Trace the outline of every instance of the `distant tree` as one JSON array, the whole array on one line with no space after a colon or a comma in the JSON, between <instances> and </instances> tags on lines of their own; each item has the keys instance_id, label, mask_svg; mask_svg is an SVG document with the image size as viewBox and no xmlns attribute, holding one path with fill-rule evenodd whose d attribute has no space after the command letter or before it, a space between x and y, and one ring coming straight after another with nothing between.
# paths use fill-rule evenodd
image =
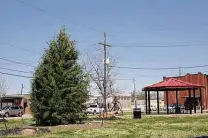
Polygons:
<instances>
[{"instance_id":1,"label":"distant tree","mask_svg":"<svg viewBox=\"0 0 208 138\"><path fill-rule=\"evenodd\" d=\"M50 123L50 124L73 123L80 119L83 114L82 112L84 108L84 104L88 98L88 89L89 83L87 75L82 69L82 68L78 63L78 52L75 48L75 42L70 39L65 30L65 28L62 28L56 38L50 41L49 46L42 58L42 60L36 69L33 78L32 82L31 105L32 112L37 124L40 125Z\"/></svg>"},{"instance_id":2,"label":"distant tree","mask_svg":"<svg viewBox=\"0 0 208 138\"><path fill-rule=\"evenodd\" d=\"M136 99L139 100L145 100L145 92L143 91L138 91L136 94ZM135 93L133 91L131 95L132 99L131 97L132 101L133 103L135 98Z\"/></svg>"},{"instance_id":3,"label":"distant tree","mask_svg":"<svg viewBox=\"0 0 208 138\"><path fill-rule=\"evenodd\" d=\"M136 95L137 98L135 99L140 100L145 100L145 92L143 91L138 91L136 94ZM156 100L157 98L157 93L155 92L150 92L150 99L152 100ZM159 94L159 98L160 100L163 99L163 94L161 91ZM132 91L131 97L132 95L132 103L133 101L135 96L133 92Z\"/></svg>"}]
</instances>

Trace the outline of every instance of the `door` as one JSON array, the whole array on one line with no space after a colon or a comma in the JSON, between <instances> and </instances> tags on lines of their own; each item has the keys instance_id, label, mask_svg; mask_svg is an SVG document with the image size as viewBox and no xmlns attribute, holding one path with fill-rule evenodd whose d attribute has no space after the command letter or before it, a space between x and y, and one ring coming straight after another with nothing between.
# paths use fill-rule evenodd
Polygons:
<instances>
[{"instance_id":1,"label":"door","mask_svg":"<svg viewBox=\"0 0 208 138\"><path fill-rule=\"evenodd\" d=\"M14 115L18 115L20 111L19 107L18 106L14 106L15 111L14 109Z\"/></svg>"},{"instance_id":2,"label":"door","mask_svg":"<svg viewBox=\"0 0 208 138\"><path fill-rule=\"evenodd\" d=\"M15 115L15 106L11 106L9 111L9 115Z\"/></svg>"}]
</instances>

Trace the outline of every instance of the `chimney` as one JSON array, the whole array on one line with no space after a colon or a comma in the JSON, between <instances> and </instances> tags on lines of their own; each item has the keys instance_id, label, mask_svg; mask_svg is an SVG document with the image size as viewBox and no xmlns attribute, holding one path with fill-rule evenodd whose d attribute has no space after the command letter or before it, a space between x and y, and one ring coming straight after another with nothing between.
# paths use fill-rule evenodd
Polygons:
<instances>
[{"instance_id":1,"label":"chimney","mask_svg":"<svg viewBox=\"0 0 208 138\"><path fill-rule=\"evenodd\" d=\"M163 76L163 80L166 80L166 76Z\"/></svg>"}]
</instances>

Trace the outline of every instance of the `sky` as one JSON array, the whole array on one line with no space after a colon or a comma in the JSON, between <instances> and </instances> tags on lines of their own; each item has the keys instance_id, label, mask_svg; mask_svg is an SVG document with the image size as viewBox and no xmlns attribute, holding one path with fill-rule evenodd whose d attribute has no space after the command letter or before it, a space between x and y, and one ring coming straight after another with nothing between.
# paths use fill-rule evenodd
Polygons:
<instances>
[{"instance_id":1,"label":"sky","mask_svg":"<svg viewBox=\"0 0 208 138\"><path fill-rule=\"evenodd\" d=\"M108 48L109 58L116 60L116 66L120 66L142 68L156 68L177 67L201 65L207 65L208 37L208 0L177 0L171 1L163 0L157 1L145 0L133 0L129 1L125 0L104 0L106 1L90 0L86 1L80 0L20 0L1 0L0 5L0 72L28 76L33 76L29 73L22 73L6 70L1 68L6 68L34 72L34 67L20 65L1 60L1 58L8 59L14 61L21 62L36 66L40 60L45 48L48 48L47 42L54 38L63 24L73 40L77 41L77 48L79 52L83 54L88 53L92 53L97 50L102 57L101 47L97 43L103 41L103 32L107 32L107 43L113 47ZM117 68L113 69L118 73L117 78L117 87L121 90L127 92L133 91L133 83L132 79L134 78L136 82L136 89L141 90L144 86L161 81L163 76L175 76L179 75L179 70L135 70ZM13 94L20 93L22 83L24 86L23 93L28 93L30 90L31 79L5 75L0 75L7 81L8 87L8 93ZM189 73L208 72L208 67L203 68L181 69L182 74Z\"/></svg>"}]
</instances>

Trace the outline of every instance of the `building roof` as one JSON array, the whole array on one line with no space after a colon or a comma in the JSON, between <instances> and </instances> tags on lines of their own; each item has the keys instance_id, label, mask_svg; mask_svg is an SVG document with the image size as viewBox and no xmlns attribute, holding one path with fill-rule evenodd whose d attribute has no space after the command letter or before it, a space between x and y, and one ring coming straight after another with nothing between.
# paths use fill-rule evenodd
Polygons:
<instances>
[{"instance_id":1,"label":"building roof","mask_svg":"<svg viewBox=\"0 0 208 138\"><path fill-rule=\"evenodd\" d=\"M25 96L21 95L6 95L1 98L6 99L10 99L19 98L23 98Z\"/></svg>"},{"instance_id":2,"label":"building roof","mask_svg":"<svg viewBox=\"0 0 208 138\"><path fill-rule=\"evenodd\" d=\"M203 88L204 86L197 84L195 84L184 81L173 78L169 78L169 79L163 81L152 85L148 86L144 88L143 89L143 90L148 91L148 90L151 91L158 91L173 90L175 89L176 90L194 89L195 88Z\"/></svg>"}]
</instances>

